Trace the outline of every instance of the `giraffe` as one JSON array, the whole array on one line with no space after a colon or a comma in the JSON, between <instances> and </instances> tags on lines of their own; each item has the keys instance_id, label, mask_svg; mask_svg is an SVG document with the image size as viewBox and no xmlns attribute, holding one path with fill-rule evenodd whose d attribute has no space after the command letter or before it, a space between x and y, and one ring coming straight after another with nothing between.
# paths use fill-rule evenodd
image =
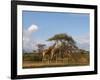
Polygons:
<instances>
[{"instance_id":1,"label":"giraffe","mask_svg":"<svg viewBox=\"0 0 100 80\"><path fill-rule=\"evenodd\" d=\"M51 51L51 61L54 57L55 55L56 57L56 62L57 60L57 56L60 54L61 46L62 45L60 41L60 43L57 42L53 49Z\"/></svg>"},{"instance_id":2,"label":"giraffe","mask_svg":"<svg viewBox=\"0 0 100 80\"><path fill-rule=\"evenodd\" d=\"M52 49L55 47L56 43L55 43L47 49L43 50L42 55L42 61L44 61L45 57L48 56L50 61L51 57L50 59Z\"/></svg>"}]
</instances>

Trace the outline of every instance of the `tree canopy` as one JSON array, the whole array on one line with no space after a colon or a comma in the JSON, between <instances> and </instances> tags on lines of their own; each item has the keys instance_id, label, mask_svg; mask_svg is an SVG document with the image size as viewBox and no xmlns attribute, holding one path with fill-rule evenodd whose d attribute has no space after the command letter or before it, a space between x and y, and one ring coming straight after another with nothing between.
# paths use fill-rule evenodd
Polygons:
<instances>
[{"instance_id":1,"label":"tree canopy","mask_svg":"<svg viewBox=\"0 0 100 80\"><path fill-rule=\"evenodd\" d=\"M59 41L63 42L67 41L68 43L75 44L76 43L72 37L64 33L60 33L62 34L57 34L47 40L50 41Z\"/></svg>"},{"instance_id":2,"label":"tree canopy","mask_svg":"<svg viewBox=\"0 0 100 80\"><path fill-rule=\"evenodd\" d=\"M46 45L44 44L37 44L37 46L40 53L44 48Z\"/></svg>"}]
</instances>

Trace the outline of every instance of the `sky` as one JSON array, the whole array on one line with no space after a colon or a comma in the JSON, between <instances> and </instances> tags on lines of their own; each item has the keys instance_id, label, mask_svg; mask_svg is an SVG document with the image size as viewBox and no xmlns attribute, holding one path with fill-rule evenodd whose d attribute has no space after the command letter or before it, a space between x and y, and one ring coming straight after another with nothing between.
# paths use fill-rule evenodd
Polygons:
<instances>
[{"instance_id":1,"label":"sky","mask_svg":"<svg viewBox=\"0 0 100 80\"><path fill-rule=\"evenodd\" d=\"M55 35L56 34L61 33L65 33L73 37L76 42L77 42L77 46L78 46L83 49L89 50L89 36L90 38L89 31L90 33L89 16L90 18L89 14L75 13L70 13L54 12L43 12L27 11L23 11L22 16L23 32L23 49L27 51L31 51L34 47L34 49L36 48L36 44L40 43L44 43L48 44L48 42L46 42L47 39Z\"/></svg>"}]
</instances>

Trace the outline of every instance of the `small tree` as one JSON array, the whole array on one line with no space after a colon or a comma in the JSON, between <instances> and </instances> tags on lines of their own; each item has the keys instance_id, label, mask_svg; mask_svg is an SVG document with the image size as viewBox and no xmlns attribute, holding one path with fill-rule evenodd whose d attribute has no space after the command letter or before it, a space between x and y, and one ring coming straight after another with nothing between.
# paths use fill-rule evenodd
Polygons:
<instances>
[{"instance_id":1,"label":"small tree","mask_svg":"<svg viewBox=\"0 0 100 80\"><path fill-rule=\"evenodd\" d=\"M38 47L38 51L39 53L43 51L43 50L46 45L44 44L38 44L37 47Z\"/></svg>"}]
</instances>

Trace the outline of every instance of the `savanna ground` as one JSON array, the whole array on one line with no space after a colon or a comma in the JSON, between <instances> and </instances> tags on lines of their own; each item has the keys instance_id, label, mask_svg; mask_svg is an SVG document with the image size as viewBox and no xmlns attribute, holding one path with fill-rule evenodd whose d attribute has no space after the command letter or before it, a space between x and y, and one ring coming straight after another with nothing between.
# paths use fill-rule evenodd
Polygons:
<instances>
[{"instance_id":1,"label":"savanna ground","mask_svg":"<svg viewBox=\"0 0 100 80\"><path fill-rule=\"evenodd\" d=\"M70 67L73 66L84 66L89 65L89 53L70 53L70 56L65 56L62 58L60 57L56 58L56 61L55 59L50 61L47 59L46 59L42 61L42 55L39 53L23 53L23 64L22 64L24 69L29 68L36 68L51 67L62 67L67 66L65 67L70 66Z\"/></svg>"}]
</instances>

